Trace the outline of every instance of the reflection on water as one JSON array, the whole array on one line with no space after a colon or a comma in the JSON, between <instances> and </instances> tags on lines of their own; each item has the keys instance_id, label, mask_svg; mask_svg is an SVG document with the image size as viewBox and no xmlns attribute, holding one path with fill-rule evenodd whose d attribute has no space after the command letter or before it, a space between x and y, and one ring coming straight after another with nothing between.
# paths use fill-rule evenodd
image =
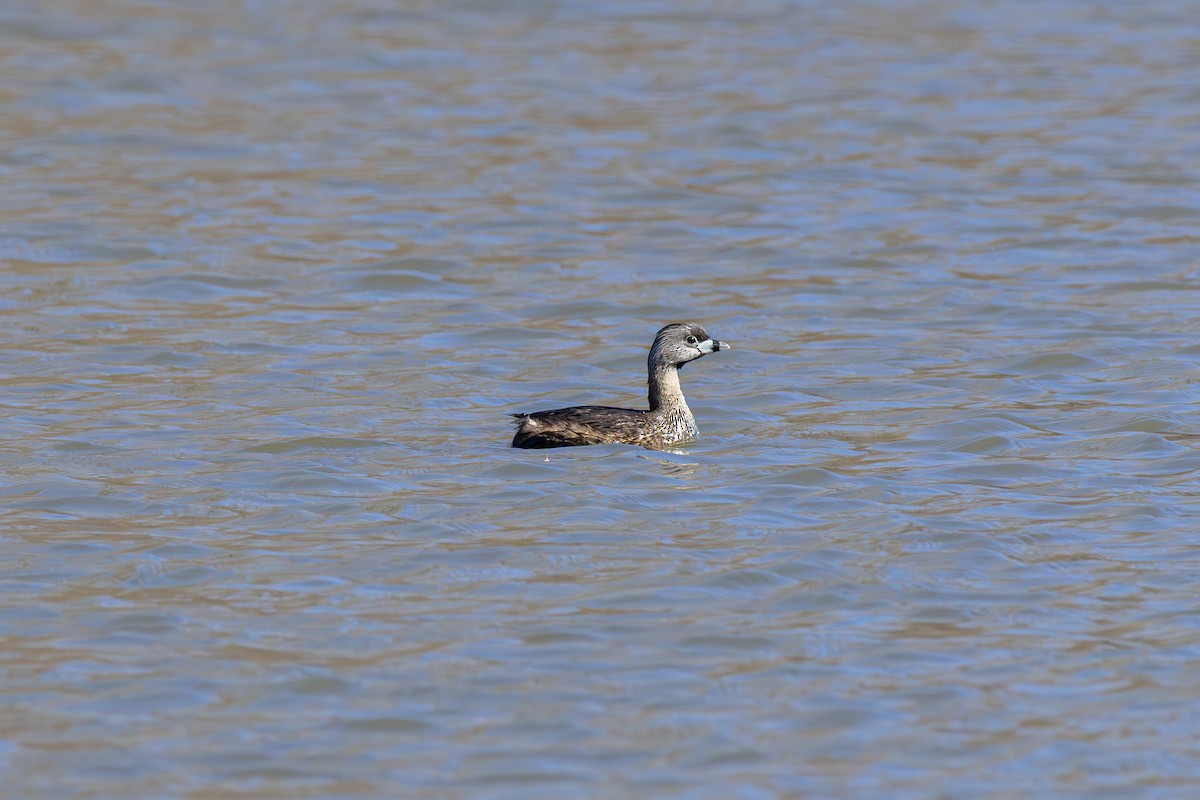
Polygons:
<instances>
[{"instance_id":1,"label":"reflection on water","mask_svg":"<svg viewBox=\"0 0 1200 800\"><path fill-rule=\"evenodd\" d=\"M1144 796L1196 783L1194 552L1198 279L1194 16L1185 4L994 4L447 3L390 8L366 3L83 4L63 1L0 11L6 113L0 123L4 482L3 652L6 785L15 796L391 796L401 784L419 796L916 796L1078 791ZM548 405L641 403L645 342L663 322L697 318L738 344L715 369L684 374L702 438L674 453L605 445L534 453L511 449L508 412Z\"/></svg>"}]
</instances>

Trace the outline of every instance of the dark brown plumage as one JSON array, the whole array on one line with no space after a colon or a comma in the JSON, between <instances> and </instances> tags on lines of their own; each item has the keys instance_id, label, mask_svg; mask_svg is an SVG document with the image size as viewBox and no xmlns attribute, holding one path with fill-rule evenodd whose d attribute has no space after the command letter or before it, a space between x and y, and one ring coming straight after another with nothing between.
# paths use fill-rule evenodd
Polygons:
<instances>
[{"instance_id":1,"label":"dark brown plumage","mask_svg":"<svg viewBox=\"0 0 1200 800\"><path fill-rule=\"evenodd\" d=\"M687 405L679 382L678 371L684 364L710 353L729 348L728 344L712 339L699 323L676 323L664 327L657 334L648 357L649 410L643 410L601 406L580 406L512 415L520 421L511 446L519 448L548 448L609 443L628 443L652 448L668 446L696 436L698 432L693 415Z\"/></svg>"}]
</instances>

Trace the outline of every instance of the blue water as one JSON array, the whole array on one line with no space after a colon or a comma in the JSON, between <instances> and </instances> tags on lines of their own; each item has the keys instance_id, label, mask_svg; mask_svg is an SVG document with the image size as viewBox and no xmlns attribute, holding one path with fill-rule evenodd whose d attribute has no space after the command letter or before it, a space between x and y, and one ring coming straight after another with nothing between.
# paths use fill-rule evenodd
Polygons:
<instances>
[{"instance_id":1,"label":"blue water","mask_svg":"<svg viewBox=\"0 0 1200 800\"><path fill-rule=\"evenodd\" d=\"M62 3L0 10L6 112L0 119L0 266L3 270L0 626L3 793L36 797L1191 797L1197 784L1195 542L1200 421L1194 406L1200 290L1196 4L1022 3L444 3L393 8L363 3ZM512 412L575 404L643 404L646 348L662 323L693 318L734 347L686 367L682 380L703 435L672 453L614 445L538 452L510 449Z\"/></svg>"}]
</instances>

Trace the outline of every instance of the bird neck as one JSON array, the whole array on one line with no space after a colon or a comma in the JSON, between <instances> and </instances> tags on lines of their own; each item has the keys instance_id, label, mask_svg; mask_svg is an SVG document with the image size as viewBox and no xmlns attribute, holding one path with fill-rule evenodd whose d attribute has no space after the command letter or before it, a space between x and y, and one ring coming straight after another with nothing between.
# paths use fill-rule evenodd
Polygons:
<instances>
[{"instance_id":1,"label":"bird neck","mask_svg":"<svg viewBox=\"0 0 1200 800\"><path fill-rule=\"evenodd\" d=\"M680 407L687 407L681 387L677 368L672 365L651 365L649 369L649 410L653 412L663 409L670 409Z\"/></svg>"}]
</instances>

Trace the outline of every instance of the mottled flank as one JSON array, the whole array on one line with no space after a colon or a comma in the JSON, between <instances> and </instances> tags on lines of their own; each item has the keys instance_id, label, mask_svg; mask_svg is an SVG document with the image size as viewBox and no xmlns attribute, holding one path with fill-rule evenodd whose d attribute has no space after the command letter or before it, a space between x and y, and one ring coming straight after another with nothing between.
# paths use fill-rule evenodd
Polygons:
<instances>
[{"instance_id":1,"label":"mottled flank","mask_svg":"<svg viewBox=\"0 0 1200 800\"><path fill-rule=\"evenodd\" d=\"M687 405L679 382L678 371L686 363L722 349L730 349L728 344L712 339L699 323L676 323L664 327L657 334L648 357L649 410L643 410L601 406L581 406L511 415L520 420L512 445L519 448L547 448L612 443L625 443L651 448L666 447L699 435L694 417Z\"/></svg>"}]
</instances>

